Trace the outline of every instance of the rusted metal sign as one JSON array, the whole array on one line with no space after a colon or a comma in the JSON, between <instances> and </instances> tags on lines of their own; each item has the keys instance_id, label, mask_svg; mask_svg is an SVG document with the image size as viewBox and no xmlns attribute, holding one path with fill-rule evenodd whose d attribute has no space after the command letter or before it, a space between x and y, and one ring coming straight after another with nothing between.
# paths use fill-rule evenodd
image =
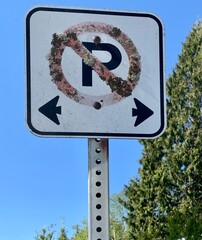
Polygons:
<instances>
[{"instance_id":1,"label":"rusted metal sign","mask_svg":"<svg viewBox=\"0 0 202 240\"><path fill-rule=\"evenodd\" d=\"M27 95L27 121L29 129L35 134L43 136L52 136L126 138L153 138L159 136L165 129L164 65L163 50L163 28L160 20L155 16L148 13L96 10L38 7L31 10L26 16L26 41Z\"/></svg>"}]
</instances>

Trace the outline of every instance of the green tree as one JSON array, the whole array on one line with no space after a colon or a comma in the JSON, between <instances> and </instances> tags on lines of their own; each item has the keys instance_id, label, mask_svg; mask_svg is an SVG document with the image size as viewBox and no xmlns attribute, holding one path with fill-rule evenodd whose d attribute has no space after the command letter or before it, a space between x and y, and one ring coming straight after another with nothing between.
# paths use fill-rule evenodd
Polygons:
<instances>
[{"instance_id":1,"label":"green tree","mask_svg":"<svg viewBox=\"0 0 202 240\"><path fill-rule=\"evenodd\" d=\"M68 239L66 229L63 225L60 230L60 233L58 237L58 240L69 240L69 237Z\"/></svg>"},{"instance_id":2,"label":"green tree","mask_svg":"<svg viewBox=\"0 0 202 240\"><path fill-rule=\"evenodd\" d=\"M112 195L112 196L110 200L110 240L130 240L129 236L129 232L128 227L124 219L127 213L126 214L126 210L120 202L119 200L124 198L124 192L120 192L122 193Z\"/></svg>"},{"instance_id":3,"label":"green tree","mask_svg":"<svg viewBox=\"0 0 202 240\"><path fill-rule=\"evenodd\" d=\"M72 236L71 240L88 240L88 225L87 220L83 220L81 225L78 225L78 224L72 227L75 229L75 233L73 237Z\"/></svg>"},{"instance_id":4,"label":"green tree","mask_svg":"<svg viewBox=\"0 0 202 240\"><path fill-rule=\"evenodd\" d=\"M45 227L41 230L42 231L36 234L38 235L34 238L37 240L55 240L54 236L55 232L54 230L54 226L53 223L50 227L46 228ZM66 229L63 225L60 229L60 232L58 238L57 236L57 240L72 240L68 238Z\"/></svg>"},{"instance_id":5,"label":"green tree","mask_svg":"<svg viewBox=\"0 0 202 240\"><path fill-rule=\"evenodd\" d=\"M172 212L171 213L168 217L168 227L169 235L168 239L171 240L178 240L186 235L186 239L189 240L193 239L194 240L198 240L202 239L202 218L197 214L201 214L200 208L201 207L197 206L193 208L192 207L191 211L183 212L177 209Z\"/></svg>"},{"instance_id":6,"label":"green tree","mask_svg":"<svg viewBox=\"0 0 202 240\"><path fill-rule=\"evenodd\" d=\"M178 239L183 236L188 239L202 239L202 237L196 238L191 237L202 235L202 22L199 20L193 27L190 33L182 47L182 52L174 70L167 80L167 128L164 134L159 138L152 140L143 140L139 141L143 144L143 155L140 161L141 165L138 178L130 181L129 185L125 189L127 200L121 202L128 210L127 221L131 231L131 239L146 240L159 239ZM170 237L175 232L175 238ZM177 231L173 231L173 229L178 229Z\"/></svg>"},{"instance_id":7,"label":"green tree","mask_svg":"<svg viewBox=\"0 0 202 240\"><path fill-rule=\"evenodd\" d=\"M40 233L37 233L37 236L34 238L37 240L53 240L54 230L53 231L54 225L51 225L48 229L44 228L42 229Z\"/></svg>"}]
</instances>

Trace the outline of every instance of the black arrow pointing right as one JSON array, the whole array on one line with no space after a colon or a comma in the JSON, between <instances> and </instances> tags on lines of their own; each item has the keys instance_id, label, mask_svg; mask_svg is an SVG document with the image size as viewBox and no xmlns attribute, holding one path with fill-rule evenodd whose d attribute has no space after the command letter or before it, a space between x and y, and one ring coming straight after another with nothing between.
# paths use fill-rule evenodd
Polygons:
<instances>
[{"instance_id":1,"label":"black arrow pointing right","mask_svg":"<svg viewBox=\"0 0 202 240\"><path fill-rule=\"evenodd\" d=\"M136 127L146 120L147 119L155 113L152 110L146 106L141 102L138 99L134 98L134 101L136 105L136 109L133 108L132 111L132 117L137 116L134 126Z\"/></svg>"},{"instance_id":2,"label":"black arrow pointing right","mask_svg":"<svg viewBox=\"0 0 202 240\"><path fill-rule=\"evenodd\" d=\"M59 96L57 96L51 100L38 109L39 111L40 112L52 121L58 125L60 125L60 123L58 119L57 114L61 114L61 106L57 106L58 100L59 100Z\"/></svg>"}]
</instances>

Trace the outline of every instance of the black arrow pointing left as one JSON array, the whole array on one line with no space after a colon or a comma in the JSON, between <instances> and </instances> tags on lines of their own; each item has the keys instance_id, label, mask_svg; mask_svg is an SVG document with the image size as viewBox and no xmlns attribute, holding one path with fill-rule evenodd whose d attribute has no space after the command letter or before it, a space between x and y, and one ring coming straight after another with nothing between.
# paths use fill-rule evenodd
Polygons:
<instances>
[{"instance_id":1,"label":"black arrow pointing left","mask_svg":"<svg viewBox=\"0 0 202 240\"><path fill-rule=\"evenodd\" d=\"M60 123L58 119L57 114L61 114L61 106L57 106L58 100L59 100L59 96L57 96L51 100L38 109L39 111L40 112L52 121L58 125L60 125Z\"/></svg>"}]
</instances>

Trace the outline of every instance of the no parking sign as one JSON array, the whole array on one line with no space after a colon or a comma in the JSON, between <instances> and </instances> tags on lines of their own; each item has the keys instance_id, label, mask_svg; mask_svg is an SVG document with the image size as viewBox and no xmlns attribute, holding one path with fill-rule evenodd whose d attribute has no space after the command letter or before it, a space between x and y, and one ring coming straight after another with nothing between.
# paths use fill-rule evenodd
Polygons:
<instances>
[{"instance_id":1,"label":"no parking sign","mask_svg":"<svg viewBox=\"0 0 202 240\"><path fill-rule=\"evenodd\" d=\"M27 123L31 131L42 136L96 137L119 138L153 138L159 136L165 129L164 63L163 50L163 28L160 20L154 15L146 13L77 9L38 7L31 10L26 16L26 61L27 95Z\"/></svg>"}]
</instances>

